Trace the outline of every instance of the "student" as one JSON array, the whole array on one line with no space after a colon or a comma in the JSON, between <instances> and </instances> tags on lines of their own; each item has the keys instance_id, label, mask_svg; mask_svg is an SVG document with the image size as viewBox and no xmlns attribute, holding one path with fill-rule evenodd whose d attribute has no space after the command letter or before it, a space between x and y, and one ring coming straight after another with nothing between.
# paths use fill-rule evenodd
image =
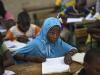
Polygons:
<instances>
[{"instance_id":1,"label":"student","mask_svg":"<svg viewBox=\"0 0 100 75\"><path fill-rule=\"evenodd\" d=\"M8 30L11 26L15 25L15 19L13 14L7 10L6 10L2 1L3 0L0 0L0 25L4 27Z\"/></svg>"},{"instance_id":2,"label":"student","mask_svg":"<svg viewBox=\"0 0 100 75\"><path fill-rule=\"evenodd\" d=\"M67 7L64 11L64 14L68 16L69 17L78 17L87 16L85 15L89 14L88 8L87 10L85 6L86 6L86 0L75 0L76 2L74 3L77 3L73 6L71 6Z\"/></svg>"},{"instance_id":3,"label":"student","mask_svg":"<svg viewBox=\"0 0 100 75\"><path fill-rule=\"evenodd\" d=\"M71 56L77 52L77 49L74 47L73 47L70 45L64 42L60 39L60 35L61 29L60 30L61 25L59 20L57 18L51 17L49 18L47 18L44 22L40 32L38 36L30 42L28 43L26 47L16 50L15 54L14 52L15 58L19 54L21 55L22 54L24 59L27 58L28 55L32 56L30 57L38 56L46 58L53 58L63 56L65 56L64 61L65 59L65 63L70 64L72 63ZM20 57L19 58L20 60Z\"/></svg>"},{"instance_id":4,"label":"student","mask_svg":"<svg viewBox=\"0 0 100 75\"><path fill-rule=\"evenodd\" d=\"M3 59L3 66L6 67L10 66L14 64L14 61L9 50L7 48L3 43L3 40L1 32L0 35L0 55L1 57L0 58Z\"/></svg>"},{"instance_id":5,"label":"student","mask_svg":"<svg viewBox=\"0 0 100 75\"><path fill-rule=\"evenodd\" d=\"M85 57L84 58L83 69L81 69L81 71L77 74L80 75L100 75L100 49L99 51L100 48L96 48L98 49L92 49L87 51Z\"/></svg>"},{"instance_id":6,"label":"student","mask_svg":"<svg viewBox=\"0 0 100 75\"><path fill-rule=\"evenodd\" d=\"M36 37L36 36L40 30L40 28L39 27L35 25L30 23L30 18L27 12L25 11L23 11L18 14L17 23L16 25L10 28L6 36L6 39L15 40L15 39L21 42L27 42L28 40L28 38L32 38Z\"/></svg>"},{"instance_id":7,"label":"student","mask_svg":"<svg viewBox=\"0 0 100 75\"><path fill-rule=\"evenodd\" d=\"M61 34L60 35L63 40L68 43L72 43L71 42L72 38L71 40L72 35L70 31L70 26L67 22L67 16L65 15L60 14L59 17L59 19L61 23Z\"/></svg>"},{"instance_id":8,"label":"student","mask_svg":"<svg viewBox=\"0 0 100 75\"><path fill-rule=\"evenodd\" d=\"M0 17L1 17L5 20L10 20L10 19L14 20L14 17L11 12L7 11L4 6L3 2L0 0Z\"/></svg>"}]
</instances>

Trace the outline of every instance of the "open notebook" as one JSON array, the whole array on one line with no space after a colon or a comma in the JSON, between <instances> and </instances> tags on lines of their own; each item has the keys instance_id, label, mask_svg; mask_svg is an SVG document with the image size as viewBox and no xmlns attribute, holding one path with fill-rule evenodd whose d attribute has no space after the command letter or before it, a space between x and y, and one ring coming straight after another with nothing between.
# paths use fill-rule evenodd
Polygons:
<instances>
[{"instance_id":1,"label":"open notebook","mask_svg":"<svg viewBox=\"0 0 100 75\"><path fill-rule=\"evenodd\" d=\"M83 60L84 60L85 53L77 53L72 56L72 60L81 64L83 64Z\"/></svg>"},{"instance_id":2,"label":"open notebook","mask_svg":"<svg viewBox=\"0 0 100 75\"><path fill-rule=\"evenodd\" d=\"M59 57L55 58L47 58L45 63L44 61L42 64L42 74L50 74L55 73L68 72L70 69L68 64L67 66L64 62L64 57Z\"/></svg>"}]
</instances>

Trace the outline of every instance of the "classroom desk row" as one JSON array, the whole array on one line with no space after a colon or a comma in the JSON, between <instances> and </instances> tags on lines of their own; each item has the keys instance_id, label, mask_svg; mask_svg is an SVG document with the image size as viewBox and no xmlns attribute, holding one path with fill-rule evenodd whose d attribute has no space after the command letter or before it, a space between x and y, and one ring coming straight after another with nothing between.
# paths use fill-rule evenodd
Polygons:
<instances>
[{"instance_id":1,"label":"classroom desk row","mask_svg":"<svg viewBox=\"0 0 100 75\"><path fill-rule=\"evenodd\" d=\"M26 64L14 65L10 67L6 68L6 69L14 71L16 74L17 75L71 75L77 71L82 68L82 65L78 63L74 62L70 65L70 72L57 73L49 74L42 74L42 64L40 63L34 63Z\"/></svg>"}]
</instances>

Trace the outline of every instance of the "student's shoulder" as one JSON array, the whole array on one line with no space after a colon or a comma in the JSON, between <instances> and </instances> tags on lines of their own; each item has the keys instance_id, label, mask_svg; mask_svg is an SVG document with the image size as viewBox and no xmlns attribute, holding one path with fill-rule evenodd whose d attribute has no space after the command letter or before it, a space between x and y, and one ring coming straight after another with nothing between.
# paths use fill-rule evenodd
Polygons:
<instances>
[{"instance_id":1,"label":"student's shoulder","mask_svg":"<svg viewBox=\"0 0 100 75\"><path fill-rule=\"evenodd\" d=\"M10 31L14 31L13 30L15 31L17 28L16 24L14 27L13 25L10 29Z\"/></svg>"},{"instance_id":2,"label":"student's shoulder","mask_svg":"<svg viewBox=\"0 0 100 75\"><path fill-rule=\"evenodd\" d=\"M33 24L29 25L34 28L38 28L40 26Z\"/></svg>"}]
</instances>

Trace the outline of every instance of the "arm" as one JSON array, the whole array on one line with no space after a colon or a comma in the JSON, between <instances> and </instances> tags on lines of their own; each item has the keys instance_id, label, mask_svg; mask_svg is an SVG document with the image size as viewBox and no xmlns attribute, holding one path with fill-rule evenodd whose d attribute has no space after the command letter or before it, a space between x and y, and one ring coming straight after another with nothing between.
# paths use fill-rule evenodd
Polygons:
<instances>
[{"instance_id":1,"label":"arm","mask_svg":"<svg viewBox=\"0 0 100 75\"><path fill-rule=\"evenodd\" d=\"M17 60L19 60L27 62L34 62L41 63L47 60L46 59L46 58L38 56L34 56L34 57L29 55L25 55L27 56L21 54L17 54L13 57Z\"/></svg>"},{"instance_id":2,"label":"arm","mask_svg":"<svg viewBox=\"0 0 100 75\"><path fill-rule=\"evenodd\" d=\"M8 49L4 54L4 67L7 67L15 64L13 57L12 58L11 53Z\"/></svg>"},{"instance_id":3,"label":"arm","mask_svg":"<svg viewBox=\"0 0 100 75\"><path fill-rule=\"evenodd\" d=\"M72 62L72 58L71 58L74 54L78 52L77 49L71 49L71 51L69 51L69 52L65 54L64 60L65 64L71 64Z\"/></svg>"}]
</instances>

